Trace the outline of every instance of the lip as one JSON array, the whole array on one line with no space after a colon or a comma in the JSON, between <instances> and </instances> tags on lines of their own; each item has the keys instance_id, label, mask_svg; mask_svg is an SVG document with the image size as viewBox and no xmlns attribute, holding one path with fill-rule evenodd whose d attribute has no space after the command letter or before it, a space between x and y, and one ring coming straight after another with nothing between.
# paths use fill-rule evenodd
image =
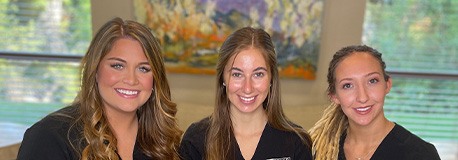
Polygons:
<instances>
[{"instance_id":1,"label":"lip","mask_svg":"<svg viewBox=\"0 0 458 160\"><path fill-rule=\"evenodd\" d=\"M369 111L370 113L373 107L373 105L369 105L367 106L355 108L354 109L355 112L361 115L365 115L369 113Z\"/></svg>"},{"instance_id":2,"label":"lip","mask_svg":"<svg viewBox=\"0 0 458 160\"><path fill-rule=\"evenodd\" d=\"M255 102L257 96L249 96L251 97L243 96L239 96L240 101L245 104L250 104Z\"/></svg>"},{"instance_id":3,"label":"lip","mask_svg":"<svg viewBox=\"0 0 458 160\"><path fill-rule=\"evenodd\" d=\"M122 97L125 98L134 98L138 97L139 93L140 95L140 90L125 89L123 88L115 88L116 93Z\"/></svg>"}]
</instances>

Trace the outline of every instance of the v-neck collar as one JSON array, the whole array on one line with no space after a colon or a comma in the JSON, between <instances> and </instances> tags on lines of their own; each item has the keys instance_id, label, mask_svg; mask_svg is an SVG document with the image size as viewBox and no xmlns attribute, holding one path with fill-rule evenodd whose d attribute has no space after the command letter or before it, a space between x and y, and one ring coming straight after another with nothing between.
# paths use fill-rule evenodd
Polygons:
<instances>
[{"instance_id":1,"label":"v-neck collar","mask_svg":"<svg viewBox=\"0 0 458 160\"><path fill-rule=\"evenodd\" d=\"M261 136L259 140L252 158L250 159L259 159L258 156L257 156L260 149L259 147L264 145L264 143L266 143L264 139L265 139L265 134L272 130L271 129L270 124L266 123L262 132ZM232 134L232 139L234 139L234 146L235 158L238 160L244 160L244 158L242 154L239 146L234 134Z\"/></svg>"}]
</instances>

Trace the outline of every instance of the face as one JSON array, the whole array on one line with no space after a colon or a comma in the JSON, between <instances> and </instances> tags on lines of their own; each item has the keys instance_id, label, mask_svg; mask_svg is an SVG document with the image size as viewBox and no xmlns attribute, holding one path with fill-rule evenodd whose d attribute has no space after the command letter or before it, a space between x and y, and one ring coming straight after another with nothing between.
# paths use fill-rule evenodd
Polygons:
<instances>
[{"instance_id":1,"label":"face","mask_svg":"<svg viewBox=\"0 0 458 160\"><path fill-rule=\"evenodd\" d=\"M260 51L256 49L251 48L242 51L236 56L231 57L228 63L225 67L224 79L226 86L226 91L228 96L231 103L231 112L236 112L247 113L258 112L263 111L262 103L266 98L269 92L270 82L270 74L267 67L266 62Z\"/></svg>"},{"instance_id":2,"label":"face","mask_svg":"<svg viewBox=\"0 0 458 160\"><path fill-rule=\"evenodd\" d=\"M335 70L336 86L336 91L335 95L331 95L332 100L336 103L341 105L343 111L349 119L350 125L354 124L359 125L367 125L384 118L383 109L384 101L386 94L388 94L391 88L391 78L387 81L384 80L383 72L379 62L368 53L357 52L350 55L341 61Z\"/></svg>"},{"instance_id":3,"label":"face","mask_svg":"<svg viewBox=\"0 0 458 160\"><path fill-rule=\"evenodd\" d=\"M128 38L123 38L116 41L112 49L101 61L98 66L97 77L98 88L103 101L103 105L107 111L114 111L122 113L133 113L148 100L152 92L153 82L153 77L150 66L141 46L139 42Z\"/></svg>"}]
</instances>

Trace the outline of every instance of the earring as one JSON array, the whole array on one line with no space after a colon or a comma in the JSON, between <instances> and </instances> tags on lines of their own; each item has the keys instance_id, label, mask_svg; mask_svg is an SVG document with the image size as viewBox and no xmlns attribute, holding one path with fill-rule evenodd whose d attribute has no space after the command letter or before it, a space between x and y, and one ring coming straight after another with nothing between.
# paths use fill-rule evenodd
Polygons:
<instances>
[{"instance_id":1,"label":"earring","mask_svg":"<svg viewBox=\"0 0 458 160\"><path fill-rule=\"evenodd\" d=\"M223 81L223 86L227 86L226 85Z\"/></svg>"}]
</instances>

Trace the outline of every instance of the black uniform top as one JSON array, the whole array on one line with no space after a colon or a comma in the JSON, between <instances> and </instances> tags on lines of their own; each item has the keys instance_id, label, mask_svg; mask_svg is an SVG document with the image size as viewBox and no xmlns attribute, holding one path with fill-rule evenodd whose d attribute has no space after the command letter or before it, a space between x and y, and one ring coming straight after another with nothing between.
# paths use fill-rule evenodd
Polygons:
<instances>
[{"instance_id":1,"label":"black uniform top","mask_svg":"<svg viewBox=\"0 0 458 160\"><path fill-rule=\"evenodd\" d=\"M395 123L395 126L383 140L374 153L370 159L373 160L441 160L436 149L433 145L423 140L417 136L413 134L401 126ZM339 160L346 160L343 147L346 135L346 131L340 138L339 155Z\"/></svg>"},{"instance_id":2,"label":"black uniform top","mask_svg":"<svg viewBox=\"0 0 458 160\"><path fill-rule=\"evenodd\" d=\"M83 128L81 125L71 126L74 122L74 118L77 114L77 108L73 106L66 107L47 116L29 128L25 132L23 140L18 153L17 160L28 160L32 159L37 160L80 160L80 155L72 146L69 141L70 140L76 149L81 150L87 145L81 134ZM137 144L135 144L133 156L135 160L146 159L151 159L144 155ZM64 114L70 116L63 116Z\"/></svg>"},{"instance_id":3,"label":"black uniform top","mask_svg":"<svg viewBox=\"0 0 458 160\"><path fill-rule=\"evenodd\" d=\"M312 159L311 149L303 143L298 135L293 132L279 130L274 128L268 124L266 124L254 154L251 160L299 160ZM210 122L208 117L198 122L193 123L186 131L181 142L179 153L182 159L187 160L202 160L205 155L205 143L206 135ZM232 146L235 159L240 160L244 159L241 153L240 149L233 136L232 135L233 142Z\"/></svg>"}]
</instances>

